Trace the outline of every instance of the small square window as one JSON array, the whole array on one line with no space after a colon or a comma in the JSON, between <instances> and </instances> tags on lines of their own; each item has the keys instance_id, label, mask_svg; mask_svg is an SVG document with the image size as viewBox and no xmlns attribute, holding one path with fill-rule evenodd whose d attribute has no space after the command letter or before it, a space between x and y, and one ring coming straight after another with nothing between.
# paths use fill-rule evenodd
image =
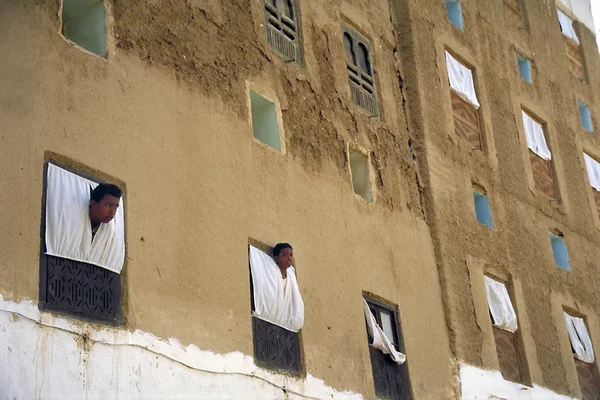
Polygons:
<instances>
[{"instance_id":1,"label":"small square window","mask_svg":"<svg viewBox=\"0 0 600 400\"><path fill-rule=\"evenodd\" d=\"M103 0L63 0L62 9L62 32L65 37L85 49L99 56L103 57L107 57L107 43L106 22L105 9Z\"/></svg>"},{"instance_id":2,"label":"small square window","mask_svg":"<svg viewBox=\"0 0 600 400\"><path fill-rule=\"evenodd\" d=\"M562 233L554 234L549 232L549 236L555 261L557 266L567 271L570 271L570 267L568 259L568 253L567 249Z\"/></svg>"},{"instance_id":3,"label":"small square window","mask_svg":"<svg viewBox=\"0 0 600 400\"><path fill-rule=\"evenodd\" d=\"M578 100L578 106L581 124L582 124L583 128L589 132L593 132L593 128L591 116L588 105L583 102L580 100Z\"/></svg>"},{"instance_id":4,"label":"small square window","mask_svg":"<svg viewBox=\"0 0 600 400\"><path fill-rule=\"evenodd\" d=\"M373 201L370 174L369 159L367 155L356 149L349 149L349 155L351 174L352 181L354 192L369 202Z\"/></svg>"},{"instance_id":5,"label":"small square window","mask_svg":"<svg viewBox=\"0 0 600 400\"><path fill-rule=\"evenodd\" d=\"M488 200L486 195L474 190L473 193L475 210L476 214L477 221L481 224L493 229L493 225L490 207Z\"/></svg>"},{"instance_id":6,"label":"small square window","mask_svg":"<svg viewBox=\"0 0 600 400\"><path fill-rule=\"evenodd\" d=\"M463 29L463 25L462 12L459 0L446 0L446 5L448 18L450 22L462 31Z\"/></svg>"},{"instance_id":7,"label":"small square window","mask_svg":"<svg viewBox=\"0 0 600 400\"><path fill-rule=\"evenodd\" d=\"M520 74L523 79L529 83L533 82L532 81L531 74L531 69L530 60L517 53L517 60Z\"/></svg>"},{"instance_id":8,"label":"small square window","mask_svg":"<svg viewBox=\"0 0 600 400\"><path fill-rule=\"evenodd\" d=\"M278 121L276 104L257 93L251 90L250 91L250 96L253 134L258 140L276 149L281 151L281 146L280 133Z\"/></svg>"}]
</instances>

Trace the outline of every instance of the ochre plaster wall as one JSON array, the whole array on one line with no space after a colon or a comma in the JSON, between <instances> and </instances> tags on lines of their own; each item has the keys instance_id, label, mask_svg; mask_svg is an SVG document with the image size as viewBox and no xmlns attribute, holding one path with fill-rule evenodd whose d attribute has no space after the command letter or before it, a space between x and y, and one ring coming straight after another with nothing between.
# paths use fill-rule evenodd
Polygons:
<instances>
[{"instance_id":1,"label":"ochre plaster wall","mask_svg":"<svg viewBox=\"0 0 600 400\"><path fill-rule=\"evenodd\" d=\"M306 306L302 343L306 371L333 387L356 391L373 398L373 385L361 300L362 291L372 292L399 306L415 398L446 398L454 396L451 358L433 245L422 211L398 77L399 63L388 1L300 2L305 66L286 65L265 46L261 1L106 1L109 14L109 56L107 60L85 53L60 36L59 0L11 0L0 3L0 88L0 130L2 181L0 289L7 300L38 299L39 242L43 163L51 152L125 184L126 256L124 275L124 326L220 353L239 351L252 356L252 343L247 245L250 238L272 245L281 240L294 244L299 284ZM372 41L382 117L372 119L350 104L341 34L341 21L351 23ZM247 104L248 84L275 95L281 109L286 148L284 155L253 140ZM346 150L350 143L370 150L376 199L371 205L352 193Z\"/></svg>"}]
</instances>

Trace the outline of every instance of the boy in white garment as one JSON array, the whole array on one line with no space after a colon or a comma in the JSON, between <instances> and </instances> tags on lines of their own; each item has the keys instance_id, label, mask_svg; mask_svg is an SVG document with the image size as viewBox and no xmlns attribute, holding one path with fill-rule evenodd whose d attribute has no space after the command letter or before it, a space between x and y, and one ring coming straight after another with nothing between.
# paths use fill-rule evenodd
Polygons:
<instances>
[{"instance_id":1,"label":"boy in white garment","mask_svg":"<svg viewBox=\"0 0 600 400\"><path fill-rule=\"evenodd\" d=\"M280 270L283 279L287 279L287 269L293 266L293 250L292 246L288 243L278 243L273 249L273 258L278 266Z\"/></svg>"}]
</instances>

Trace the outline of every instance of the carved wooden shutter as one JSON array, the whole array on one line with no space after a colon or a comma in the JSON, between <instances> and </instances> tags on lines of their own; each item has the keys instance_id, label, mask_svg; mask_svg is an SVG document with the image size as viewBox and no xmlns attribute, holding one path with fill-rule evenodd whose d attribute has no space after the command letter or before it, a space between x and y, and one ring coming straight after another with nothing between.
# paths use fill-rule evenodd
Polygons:
<instances>
[{"instance_id":1,"label":"carved wooden shutter","mask_svg":"<svg viewBox=\"0 0 600 400\"><path fill-rule=\"evenodd\" d=\"M451 91L451 98L454 120L455 131L456 135L466 140L470 144L472 149L481 150L482 148L482 137L478 109L464 99L452 90Z\"/></svg>"},{"instance_id":2,"label":"carved wooden shutter","mask_svg":"<svg viewBox=\"0 0 600 400\"><path fill-rule=\"evenodd\" d=\"M580 387L582 394L582 400L600 400L600 392L596 375L594 369L594 364L586 363L580 360L575 359L575 363Z\"/></svg>"},{"instance_id":3,"label":"carved wooden shutter","mask_svg":"<svg viewBox=\"0 0 600 400\"><path fill-rule=\"evenodd\" d=\"M553 199L558 199L552 169L552 161L543 159L529 149L528 151L535 185L537 189L544 193L549 197Z\"/></svg>"},{"instance_id":4,"label":"carved wooden shutter","mask_svg":"<svg viewBox=\"0 0 600 400\"><path fill-rule=\"evenodd\" d=\"M494 326L493 329L496 345L500 370L504 379L514 382L523 383L523 381L519 351L518 338L516 333L512 333L501 329Z\"/></svg>"},{"instance_id":5,"label":"carved wooden shutter","mask_svg":"<svg viewBox=\"0 0 600 400\"><path fill-rule=\"evenodd\" d=\"M585 76L580 46L572 40L566 37L564 37L566 53L568 58L569 63L569 67L572 73L578 77L584 80Z\"/></svg>"},{"instance_id":6,"label":"carved wooden shutter","mask_svg":"<svg viewBox=\"0 0 600 400\"><path fill-rule=\"evenodd\" d=\"M372 116L378 115L379 111L375 87L374 74L374 67L372 55L372 49L369 41L352 28L344 24L343 29L344 41L346 56L346 61L352 102L365 110ZM361 62L361 53L365 56Z\"/></svg>"},{"instance_id":7,"label":"carved wooden shutter","mask_svg":"<svg viewBox=\"0 0 600 400\"><path fill-rule=\"evenodd\" d=\"M271 369L280 370L297 375L301 373L301 361L300 342L298 333L292 332L263 320L252 317L254 353L254 357L257 364Z\"/></svg>"},{"instance_id":8,"label":"carved wooden shutter","mask_svg":"<svg viewBox=\"0 0 600 400\"><path fill-rule=\"evenodd\" d=\"M286 62L293 61L301 65L301 49L297 21L297 12L294 0L264 0L265 20L265 28L266 40L269 46L275 50Z\"/></svg>"}]
</instances>

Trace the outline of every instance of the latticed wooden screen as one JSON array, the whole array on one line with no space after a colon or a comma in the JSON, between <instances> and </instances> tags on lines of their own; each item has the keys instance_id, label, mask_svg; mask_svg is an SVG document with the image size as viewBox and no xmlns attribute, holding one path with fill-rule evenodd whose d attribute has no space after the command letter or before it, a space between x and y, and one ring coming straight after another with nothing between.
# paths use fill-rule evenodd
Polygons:
<instances>
[{"instance_id":1,"label":"latticed wooden screen","mask_svg":"<svg viewBox=\"0 0 600 400\"><path fill-rule=\"evenodd\" d=\"M120 318L121 276L113 272L94 265L42 254L41 258L40 307L44 309L56 310L79 315L93 320L110 321L118 321Z\"/></svg>"},{"instance_id":2,"label":"latticed wooden screen","mask_svg":"<svg viewBox=\"0 0 600 400\"><path fill-rule=\"evenodd\" d=\"M552 161L543 159L529 149L528 151L535 185L537 189L553 199L558 199L552 168Z\"/></svg>"},{"instance_id":3,"label":"latticed wooden screen","mask_svg":"<svg viewBox=\"0 0 600 400\"><path fill-rule=\"evenodd\" d=\"M365 110L372 116L378 115L379 112L374 79L374 69L372 59L370 42L355 30L347 25L343 25L344 45L351 97L352 102Z\"/></svg>"},{"instance_id":4,"label":"latticed wooden screen","mask_svg":"<svg viewBox=\"0 0 600 400\"><path fill-rule=\"evenodd\" d=\"M272 369L281 370L298 375L301 371L301 356L299 335L283 328L260 319L253 317L253 334L254 354L255 362L259 365Z\"/></svg>"},{"instance_id":5,"label":"latticed wooden screen","mask_svg":"<svg viewBox=\"0 0 600 400\"><path fill-rule=\"evenodd\" d=\"M267 44L272 48L287 62L294 61L301 65L301 47L297 22L298 18L294 0L284 0L280 1L272 0L264 0L265 20L265 31Z\"/></svg>"},{"instance_id":6,"label":"latticed wooden screen","mask_svg":"<svg viewBox=\"0 0 600 400\"><path fill-rule=\"evenodd\" d=\"M516 333L512 333L501 329L494 326L493 329L497 351L500 370L504 379L514 382L523 383L523 379L519 351L518 338Z\"/></svg>"},{"instance_id":7,"label":"latticed wooden screen","mask_svg":"<svg viewBox=\"0 0 600 400\"><path fill-rule=\"evenodd\" d=\"M593 363L586 363L580 360L575 359L575 363L580 387L582 394L582 400L600 400L600 392L598 382L594 368Z\"/></svg>"},{"instance_id":8,"label":"latticed wooden screen","mask_svg":"<svg viewBox=\"0 0 600 400\"><path fill-rule=\"evenodd\" d=\"M569 67L572 73L578 77L583 79L585 76L580 46L569 38L564 37L566 53L569 61Z\"/></svg>"},{"instance_id":9,"label":"latticed wooden screen","mask_svg":"<svg viewBox=\"0 0 600 400\"><path fill-rule=\"evenodd\" d=\"M465 100L459 95L452 90L451 91L451 98L454 120L455 131L456 135L466 140L473 149L480 150L482 149L482 137L478 110L471 104Z\"/></svg>"}]
</instances>

